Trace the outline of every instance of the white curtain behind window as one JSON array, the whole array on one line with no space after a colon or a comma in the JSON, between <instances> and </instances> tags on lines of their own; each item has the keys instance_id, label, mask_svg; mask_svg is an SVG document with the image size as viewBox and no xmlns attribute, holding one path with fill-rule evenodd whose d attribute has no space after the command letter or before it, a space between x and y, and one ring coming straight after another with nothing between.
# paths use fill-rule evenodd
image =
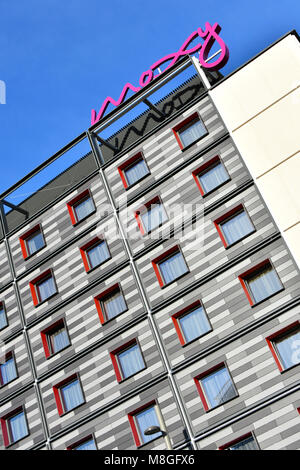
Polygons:
<instances>
[{"instance_id":1,"label":"white curtain behind window","mask_svg":"<svg viewBox=\"0 0 300 470\"><path fill-rule=\"evenodd\" d=\"M207 132L205 127L201 120L197 120L197 121L193 123L186 129L182 131L179 131L180 138L183 145L185 147L191 144L203 136Z\"/></svg>"},{"instance_id":2,"label":"white curtain behind window","mask_svg":"<svg viewBox=\"0 0 300 470\"><path fill-rule=\"evenodd\" d=\"M80 221L92 212L93 212L95 208L93 202L91 198L90 197L77 204L74 208L76 215L77 221Z\"/></svg>"},{"instance_id":3,"label":"white curtain behind window","mask_svg":"<svg viewBox=\"0 0 300 470\"><path fill-rule=\"evenodd\" d=\"M268 297L282 288L282 286L275 270L271 266L262 272L252 277L248 281L249 286L255 302L258 302Z\"/></svg>"},{"instance_id":4,"label":"white curtain behind window","mask_svg":"<svg viewBox=\"0 0 300 470\"><path fill-rule=\"evenodd\" d=\"M13 358L9 358L4 364L1 364L1 373L2 381L3 385L8 383L15 379L17 376L17 374L14 360Z\"/></svg>"},{"instance_id":5,"label":"white curtain behind window","mask_svg":"<svg viewBox=\"0 0 300 470\"><path fill-rule=\"evenodd\" d=\"M162 204L158 203L154 203L156 204L152 204L148 211L142 214L141 213L141 217L145 230L146 233L156 228L166 221L167 219L167 215L164 208Z\"/></svg>"},{"instance_id":6,"label":"white curtain behind window","mask_svg":"<svg viewBox=\"0 0 300 470\"><path fill-rule=\"evenodd\" d=\"M140 431L140 436L142 440L143 444L150 441L161 435L161 432L156 433L148 436L144 434L144 432L148 427L153 426L158 426L160 427L158 419L154 407L152 407L147 409L136 415L136 420L138 424L138 427Z\"/></svg>"},{"instance_id":7,"label":"white curtain behind window","mask_svg":"<svg viewBox=\"0 0 300 470\"><path fill-rule=\"evenodd\" d=\"M126 378L134 374L145 367L143 359L139 346L136 343L135 345L117 355L121 367L123 378Z\"/></svg>"},{"instance_id":8,"label":"white curtain behind window","mask_svg":"<svg viewBox=\"0 0 300 470\"><path fill-rule=\"evenodd\" d=\"M104 308L107 319L110 319L121 313L125 311L127 307L124 299L123 296L120 291L118 291L110 296L110 297L104 300L103 305L104 303Z\"/></svg>"},{"instance_id":9,"label":"white curtain behind window","mask_svg":"<svg viewBox=\"0 0 300 470\"><path fill-rule=\"evenodd\" d=\"M46 299L56 292L56 289L53 277L52 276L50 277L38 284L38 289L40 300L41 301L45 300Z\"/></svg>"},{"instance_id":10,"label":"white curtain behind window","mask_svg":"<svg viewBox=\"0 0 300 470\"><path fill-rule=\"evenodd\" d=\"M186 342L192 341L194 339L202 335L211 329L210 325L202 307L201 306L179 319L182 331Z\"/></svg>"},{"instance_id":11,"label":"white curtain behind window","mask_svg":"<svg viewBox=\"0 0 300 470\"><path fill-rule=\"evenodd\" d=\"M276 346L280 356L282 364L285 369L299 363L299 354L297 354L297 350L300 344L300 331L293 331L288 335L283 338L276 341Z\"/></svg>"},{"instance_id":12,"label":"white curtain behind window","mask_svg":"<svg viewBox=\"0 0 300 470\"><path fill-rule=\"evenodd\" d=\"M15 442L22 438L28 434L28 431L25 416L23 412L9 419L9 425L11 433L12 442Z\"/></svg>"},{"instance_id":13,"label":"white curtain behind window","mask_svg":"<svg viewBox=\"0 0 300 470\"><path fill-rule=\"evenodd\" d=\"M69 384L63 387L62 387L61 391L65 408L65 411L68 411L83 403L84 400L80 384L78 380L75 380Z\"/></svg>"},{"instance_id":14,"label":"white curtain behind window","mask_svg":"<svg viewBox=\"0 0 300 470\"><path fill-rule=\"evenodd\" d=\"M103 242L92 248L88 250L88 257L91 268L99 265L109 258L110 257L107 245L105 241L103 241Z\"/></svg>"},{"instance_id":15,"label":"white curtain behind window","mask_svg":"<svg viewBox=\"0 0 300 470\"><path fill-rule=\"evenodd\" d=\"M127 182L129 186L140 180L142 178L149 173L149 171L146 164L144 160L140 160L127 169L125 171Z\"/></svg>"},{"instance_id":16,"label":"white curtain behind window","mask_svg":"<svg viewBox=\"0 0 300 470\"><path fill-rule=\"evenodd\" d=\"M253 226L247 214L243 211L222 224L222 230L224 234L226 240L229 245L233 243L242 238L248 234L253 231Z\"/></svg>"},{"instance_id":17,"label":"white curtain behind window","mask_svg":"<svg viewBox=\"0 0 300 470\"><path fill-rule=\"evenodd\" d=\"M221 184L229 179L228 175L225 169L222 164L223 163L220 163L215 166L199 176L200 182L203 189L205 193L207 193L217 187Z\"/></svg>"},{"instance_id":18,"label":"white curtain behind window","mask_svg":"<svg viewBox=\"0 0 300 470\"><path fill-rule=\"evenodd\" d=\"M171 282L179 277L183 274L188 271L185 261L181 253L179 252L159 264L160 269L164 280L166 284L170 283Z\"/></svg>"},{"instance_id":19,"label":"white curtain behind window","mask_svg":"<svg viewBox=\"0 0 300 470\"><path fill-rule=\"evenodd\" d=\"M223 368L219 370L200 380L204 388L206 396L211 407L212 408L217 406L223 403L236 396L236 393L229 374L226 368Z\"/></svg>"}]
</instances>

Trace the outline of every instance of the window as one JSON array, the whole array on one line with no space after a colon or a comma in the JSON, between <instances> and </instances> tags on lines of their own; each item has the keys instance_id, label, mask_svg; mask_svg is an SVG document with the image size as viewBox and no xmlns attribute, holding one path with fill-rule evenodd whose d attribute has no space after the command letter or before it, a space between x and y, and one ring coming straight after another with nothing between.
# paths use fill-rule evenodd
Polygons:
<instances>
[{"instance_id":1,"label":"window","mask_svg":"<svg viewBox=\"0 0 300 470\"><path fill-rule=\"evenodd\" d=\"M70 201L67 204L68 209L70 216L72 224L74 225L81 221L85 219L96 210L94 202L91 195L90 191L87 189L82 193L78 195Z\"/></svg>"},{"instance_id":2,"label":"window","mask_svg":"<svg viewBox=\"0 0 300 470\"><path fill-rule=\"evenodd\" d=\"M72 445L67 448L69 450L97 450L96 444L94 439L93 436L89 436Z\"/></svg>"},{"instance_id":3,"label":"window","mask_svg":"<svg viewBox=\"0 0 300 470\"><path fill-rule=\"evenodd\" d=\"M221 364L199 376L194 379L204 407L205 411L212 409L228 401L237 396L237 393L229 373L225 365Z\"/></svg>"},{"instance_id":4,"label":"window","mask_svg":"<svg viewBox=\"0 0 300 470\"><path fill-rule=\"evenodd\" d=\"M1 418L1 423L2 431L4 442L5 448L12 444L24 438L29 434L26 420L25 413L22 407L16 410L5 417Z\"/></svg>"},{"instance_id":5,"label":"window","mask_svg":"<svg viewBox=\"0 0 300 470\"><path fill-rule=\"evenodd\" d=\"M53 296L57 291L55 282L52 271L51 269L40 275L29 283L33 300L34 305L36 306Z\"/></svg>"},{"instance_id":6,"label":"window","mask_svg":"<svg viewBox=\"0 0 300 470\"><path fill-rule=\"evenodd\" d=\"M110 354L114 368L118 382L130 377L138 372L142 370L146 367L141 351L140 347L136 339L135 339L124 345L110 353Z\"/></svg>"},{"instance_id":7,"label":"window","mask_svg":"<svg viewBox=\"0 0 300 470\"><path fill-rule=\"evenodd\" d=\"M173 132L179 145L182 150L192 144L196 142L207 134L207 130L199 116L198 113L194 113L182 122L173 128Z\"/></svg>"},{"instance_id":8,"label":"window","mask_svg":"<svg viewBox=\"0 0 300 470\"><path fill-rule=\"evenodd\" d=\"M88 272L94 268L98 267L107 260L111 258L107 244L105 240L96 237L87 244L80 248L80 251L86 271Z\"/></svg>"},{"instance_id":9,"label":"window","mask_svg":"<svg viewBox=\"0 0 300 470\"><path fill-rule=\"evenodd\" d=\"M109 320L113 319L120 314L127 311L127 306L125 300L119 284L115 284L115 285L105 291L99 295L94 299L95 301L100 320L102 324Z\"/></svg>"},{"instance_id":10,"label":"window","mask_svg":"<svg viewBox=\"0 0 300 470\"><path fill-rule=\"evenodd\" d=\"M203 307L198 300L196 302L177 313L172 316L172 319L180 341L181 345L184 345L192 341L197 338L201 337L212 329Z\"/></svg>"},{"instance_id":11,"label":"window","mask_svg":"<svg viewBox=\"0 0 300 470\"><path fill-rule=\"evenodd\" d=\"M167 214L161 201L159 197L157 197L147 203L141 208L135 212L135 216L140 230L143 235L150 232L161 225L168 220Z\"/></svg>"},{"instance_id":12,"label":"window","mask_svg":"<svg viewBox=\"0 0 300 470\"><path fill-rule=\"evenodd\" d=\"M153 426L157 426L161 429L161 425L159 421L157 405L154 403L150 404L152 405L148 405L142 409L132 413L128 415L129 420L130 424L133 434L136 446L138 447L151 441L163 435L161 431L151 435L145 435L144 432L148 427Z\"/></svg>"},{"instance_id":13,"label":"window","mask_svg":"<svg viewBox=\"0 0 300 470\"><path fill-rule=\"evenodd\" d=\"M281 282L275 270L272 266L269 260L266 260L245 273L239 276L240 281L248 299L251 305L255 305L259 302L264 300L283 289Z\"/></svg>"},{"instance_id":14,"label":"window","mask_svg":"<svg viewBox=\"0 0 300 470\"><path fill-rule=\"evenodd\" d=\"M254 436L250 433L237 439L219 448L221 450L259 450L259 448Z\"/></svg>"},{"instance_id":15,"label":"window","mask_svg":"<svg viewBox=\"0 0 300 470\"><path fill-rule=\"evenodd\" d=\"M76 408L85 402L80 382L77 374L73 375L75 376L70 377L59 384L53 387L54 394L58 410L60 416Z\"/></svg>"},{"instance_id":16,"label":"window","mask_svg":"<svg viewBox=\"0 0 300 470\"><path fill-rule=\"evenodd\" d=\"M43 235L42 230L40 225L37 225L31 229L20 237L20 242L22 253L25 260L30 256L42 249L45 245L45 241Z\"/></svg>"},{"instance_id":17,"label":"window","mask_svg":"<svg viewBox=\"0 0 300 470\"><path fill-rule=\"evenodd\" d=\"M140 181L151 173L145 161L141 152L132 157L121 165L118 168L119 173L122 181L125 188L126 189L132 186L136 183Z\"/></svg>"},{"instance_id":18,"label":"window","mask_svg":"<svg viewBox=\"0 0 300 470\"><path fill-rule=\"evenodd\" d=\"M226 182L230 180L230 178L223 164L218 156L207 162L199 168L192 173L198 187L202 196L204 196L212 191L216 189Z\"/></svg>"},{"instance_id":19,"label":"window","mask_svg":"<svg viewBox=\"0 0 300 470\"><path fill-rule=\"evenodd\" d=\"M47 358L61 351L70 345L70 341L64 319L62 319L57 322L45 330L41 332L41 335L46 357Z\"/></svg>"},{"instance_id":20,"label":"window","mask_svg":"<svg viewBox=\"0 0 300 470\"><path fill-rule=\"evenodd\" d=\"M300 363L300 323L297 321L291 325L266 338L268 345L280 371L286 370L295 365Z\"/></svg>"},{"instance_id":21,"label":"window","mask_svg":"<svg viewBox=\"0 0 300 470\"><path fill-rule=\"evenodd\" d=\"M5 356L3 360L0 365L0 380L1 386L3 386L9 383L15 379L16 377L17 379L17 373L14 356L12 352L8 352Z\"/></svg>"},{"instance_id":22,"label":"window","mask_svg":"<svg viewBox=\"0 0 300 470\"><path fill-rule=\"evenodd\" d=\"M161 256L152 261L152 264L159 282L160 287L164 287L182 276L189 271L183 256L178 245L169 250Z\"/></svg>"},{"instance_id":23,"label":"window","mask_svg":"<svg viewBox=\"0 0 300 470\"><path fill-rule=\"evenodd\" d=\"M215 225L223 243L226 248L230 246L236 242L244 238L255 231L254 227L247 213L241 204L235 208L221 217L214 221Z\"/></svg>"},{"instance_id":24,"label":"window","mask_svg":"<svg viewBox=\"0 0 300 470\"><path fill-rule=\"evenodd\" d=\"M0 302L0 330L4 329L8 324L6 314L5 307L3 302Z\"/></svg>"}]
</instances>

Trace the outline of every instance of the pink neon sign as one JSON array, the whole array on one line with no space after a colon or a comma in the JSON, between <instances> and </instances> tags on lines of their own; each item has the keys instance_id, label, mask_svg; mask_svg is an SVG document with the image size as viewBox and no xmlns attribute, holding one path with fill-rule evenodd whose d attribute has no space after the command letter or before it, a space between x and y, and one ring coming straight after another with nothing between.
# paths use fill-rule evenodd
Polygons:
<instances>
[{"instance_id":1,"label":"pink neon sign","mask_svg":"<svg viewBox=\"0 0 300 470\"><path fill-rule=\"evenodd\" d=\"M139 80L139 87L136 87L130 83L125 84L118 100L116 101L111 97L107 97L104 101L98 113L98 115L94 109L91 113L91 123L92 125L99 121L103 116L109 104L116 106L119 106L125 99L129 89L136 93L142 88L147 85L153 80L161 74L154 75L154 71L167 62L170 61L170 62L164 71L176 63L181 57L198 52L199 50L199 62L201 66L211 71L219 69L226 65L229 58L229 51L226 45L219 35L221 28L217 22L212 27L207 21L204 32L200 27L190 35L182 45L178 51L178 52L167 55L153 64L147 71L143 72ZM213 62L206 62L209 53L216 40L220 47L220 53ZM187 46L198 37L204 39L204 43L200 43L190 49Z\"/></svg>"}]
</instances>

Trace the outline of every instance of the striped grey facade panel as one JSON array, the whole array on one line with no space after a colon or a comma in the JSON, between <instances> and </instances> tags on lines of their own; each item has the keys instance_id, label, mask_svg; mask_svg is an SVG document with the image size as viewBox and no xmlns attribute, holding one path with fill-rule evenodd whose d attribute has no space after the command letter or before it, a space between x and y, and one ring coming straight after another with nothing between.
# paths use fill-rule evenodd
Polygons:
<instances>
[{"instance_id":1,"label":"striped grey facade panel","mask_svg":"<svg viewBox=\"0 0 300 470\"><path fill-rule=\"evenodd\" d=\"M175 378L188 413L195 435L208 430L228 420L232 416L240 414L246 409L257 405L276 394L298 382L299 378L299 364L281 373L267 344L266 337L292 324L295 320L299 320L300 307L299 305L292 310L272 319L212 353L207 355L175 374ZM237 396L224 404L206 412L195 384L194 378L221 363L225 363L230 373L237 392Z\"/></svg>"},{"instance_id":2,"label":"striped grey facade panel","mask_svg":"<svg viewBox=\"0 0 300 470\"><path fill-rule=\"evenodd\" d=\"M3 305L5 310L6 317L8 325L0 331L0 341L5 341L9 337L16 332L21 330L22 326L21 321L18 305L16 299L16 295L14 286L12 285L0 293L0 301Z\"/></svg>"},{"instance_id":3,"label":"striped grey facade panel","mask_svg":"<svg viewBox=\"0 0 300 470\"><path fill-rule=\"evenodd\" d=\"M10 237L9 241L17 277L44 259L51 254L64 244L81 234L94 224L95 224L105 217L107 213L112 211L111 206L109 206L106 193L102 182L99 175L94 177L66 196L41 214ZM74 226L72 224L67 206L67 202L73 199L87 189L89 188L96 207L96 212L91 215ZM41 225L46 245L44 248L26 260L23 257L20 244L19 237L26 233L38 224Z\"/></svg>"},{"instance_id":4,"label":"striped grey facade panel","mask_svg":"<svg viewBox=\"0 0 300 470\"><path fill-rule=\"evenodd\" d=\"M182 296L166 307L155 313L154 317L164 344L165 349L173 368L190 357L204 353L212 347L216 347L220 341L224 340L231 335L248 326L257 320L263 319L277 309L283 306L294 298L299 296L300 283L298 271L280 239L244 260L195 289L191 292ZM256 305L251 307L240 282L238 276L249 269L267 258L271 261L283 285L284 290ZM200 301L204 308L212 328L211 332L183 347L180 344L171 316L196 301Z\"/></svg>"},{"instance_id":5,"label":"striped grey facade panel","mask_svg":"<svg viewBox=\"0 0 300 470\"><path fill-rule=\"evenodd\" d=\"M150 382L157 376L164 372L164 368L154 339L147 319L139 324L118 335L118 337L103 345L84 356L84 361L82 358L59 371L41 382L41 389L50 433L54 434L69 426L77 420L81 419L121 398L125 395L133 391L145 383ZM109 352L121 346L134 338L138 340L143 355L146 368L133 376L119 383L118 383L112 362ZM72 375L76 371L79 375L85 400L85 404L68 413L63 416L59 416L53 392L53 386Z\"/></svg>"},{"instance_id":6,"label":"striped grey facade panel","mask_svg":"<svg viewBox=\"0 0 300 470\"><path fill-rule=\"evenodd\" d=\"M180 223L189 221L195 213L203 214L204 211L210 211L212 207L222 202L231 192L235 191L244 183L250 180L249 171L245 168L237 151L229 138L210 151L171 177L156 188L150 191L136 202L120 212L120 217L124 226L127 228L126 232L133 254L137 254L141 250L162 236L168 237L170 229L179 227ZM231 179L226 184L204 197L201 194L192 174L200 166L209 161L216 155L219 155ZM134 213L142 206L157 196L159 196L162 202L168 215L169 220L163 224L163 226L152 231L150 235L142 235L135 218ZM224 203L224 210L227 206Z\"/></svg>"},{"instance_id":7,"label":"striped grey facade panel","mask_svg":"<svg viewBox=\"0 0 300 470\"><path fill-rule=\"evenodd\" d=\"M12 279L12 275L9 264L8 257L6 249L5 243L4 241L0 243L0 258L1 262L0 267L0 289L7 285Z\"/></svg>"},{"instance_id":8,"label":"striped grey facade panel","mask_svg":"<svg viewBox=\"0 0 300 470\"><path fill-rule=\"evenodd\" d=\"M115 229L115 219L112 217L102 222L93 230L76 242L55 256L49 261L27 275L18 282L23 307L27 322L44 313L52 307L67 299L72 299L74 295L98 279L100 284L102 278L104 278L118 266L122 264L127 258L123 243ZM80 252L80 248L96 237L101 237L104 235L111 255L110 259L88 273L85 270L82 257ZM29 286L29 282L50 268L52 268L57 288L58 295L53 296L52 298L38 306L34 308L31 292Z\"/></svg>"},{"instance_id":9,"label":"striped grey facade panel","mask_svg":"<svg viewBox=\"0 0 300 470\"><path fill-rule=\"evenodd\" d=\"M27 450L36 445L43 442L45 440L40 412L35 391L33 387L26 391L6 403L0 407L0 419L22 406L25 412L29 434L24 438L8 447L10 450ZM0 434L0 449L5 450L2 433L2 431Z\"/></svg>"},{"instance_id":10,"label":"striped grey facade panel","mask_svg":"<svg viewBox=\"0 0 300 470\"><path fill-rule=\"evenodd\" d=\"M105 169L105 175L117 206L118 205L124 204L128 198L131 198L143 189L151 189L151 186L162 177L188 160L196 153L204 149L220 137L226 133L225 128L223 123L209 96L203 97L203 99L169 123L167 128L165 127L147 139L138 147L119 158L117 164L111 165ZM196 111L202 119L208 131L207 135L190 147L183 151L180 149L172 129L174 127L189 116ZM144 178L140 183L135 184L132 188L125 190L118 169L120 165L140 151L142 151L151 173L148 177Z\"/></svg>"},{"instance_id":11,"label":"striped grey facade panel","mask_svg":"<svg viewBox=\"0 0 300 470\"><path fill-rule=\"evenodd\" d=\"M27 385L30 382L32 382L33 378L28 355L25 339L23 334L21 334L13 339L5 343L1 343L0 348L0 362L1 364L5 362L5 355L9 353L13 353L16 368L17 372L17 378L12 381L4 386L0 386L0 402L7 399L8 396L10 396L22 387Z\"/></svg>"},{"instance_id":12,"label":"striped grey facade panel","mask_svg":"<svg viewBox=\"0 0 300 470\"><path fill-rule=\"evenodd\" d=\"M300 406L300 393L296 392L271 404L252 414L204 438L197 443L198 450L214 450L231 442L251 432L256 440L261 450L300 450L300 415L298 410Z\"/></svg>"},{"instance_id":13,"label":"striped grey facade panel","mask_svg":"<svg viewBox=\"0 0 300 470\"><path fill-rule=\"evenodd\" d=\"M172 392L168 381L164 380L163 382L156 384L112 409L53 442L52 448L56 450L62 450L88 435L93 433L99 450L135 450L136 446L133 437L128 418L128 414L145 405L155 400L159 408L166 430L167 434L170 439L172 447L180 443L185 441L185 430ZM165 438L161 437L141 447L146 450L166 450Z\"/></svg>"},{"instance_id":14,"label":"striped grey facade panel","mask_svg":"<svg viewBox=\"0 0 300 470\"><path fill-rule=\"evenodd\" d=\"M74 356L79 355L86 349L99 342L107 340L112 336L117 336L119 331L137 318L146 314L144 305L140 296L131 268L127 266L112 276L96 285L87 292L74 300L65 307L60 309L49 315L35 325L27 329L36 367L38 376L41 376L56 367L61 363L74 358ZM127 311L109 321L102 325L100 322L94 299L94 297L117 283L119 283L125 299L128 309ZM67 328L71 344L71 346L46 360L40 332L43 331L64 317Z\"/></svg>"}]
</instances>

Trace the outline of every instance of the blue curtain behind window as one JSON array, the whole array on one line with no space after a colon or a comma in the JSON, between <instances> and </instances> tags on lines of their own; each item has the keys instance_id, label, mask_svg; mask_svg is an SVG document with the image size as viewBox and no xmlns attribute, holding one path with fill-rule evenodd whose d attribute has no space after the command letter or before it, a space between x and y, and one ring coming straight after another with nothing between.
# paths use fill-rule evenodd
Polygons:
<instances>
[{"instance_id":1,"label":"blue curtain behind window","mask_svg":"<svg viewBox=\"0 0 300 470\"><path fill-rule=\"evenodd\" d=\"M122 372L123 378L126 378L134 374L145 367L145 366L139 346L136 343L135 345L124 351L118 354L118 358Z\"/></svg>"},{"instance_id":2,"label":"blue curtain behind window","mask_svg":"<svg viewBox=\"0 0 300 470\"><path fill-rule=\"evenodd\" d=\"M53 277L52 276L50 277L38 284L38 289L40 301L42 301L46 299L56 292L56 289Z\"/></svg>"},{"instance_id":3,"label":"blue curtain behind window","mask_svg":"<svg viewBox=\"0 0 300 470\"><path fill-rule=\"evenodd\" d=\"M62 386L61 393L62 393L65 410L66 411L72 410L74 408L84 402L84 400L80 384L78 380L75 380L69 384L63 387Z\"/></svg>"},{"instance_id":4,"label":"blue curtain behind window","mask_svg":"<svg viewBox=\"0 0 300 470\"><path fill-rule=\"evenodd\" d=\"M38 250L44 246L44 241L41 232L37 232L31 237L26 240L28 252L29 254L33 254L34 253Z\"/></svg>"},{"instance_id":5,"label":"blue curtain behind window","mask_svg":"<svg viewBox=\"0 0 300 470\"><path fill-rule=\"evenodd\" d=\"M22 412L17 415L9 419L9 424L11 435L12 442L15 442L22 438L28 434L28 431L24 413Z\"/></svg>"},{"instance_id":6,"label":"blue curtain behind window","mask_svg":"<svg viewBox=\"0 0 300 470\"><path fill-rule=\"evenodd\" d=\"M200 182L203 189L205 193L207 193L229 179L228 175L225 169L221 163L220 163L215 166L201 175L199 175Z\"/></svg>"},{"instance_id":7,"label":"blue curtain behind window","mask_svg":"<svg viewBox=\"0 0 300 470\"><path fill-rule=\"evenodd\" d=\"M187 342L191 341L196 338L202 335L211 329L210 325L202 307L201 306L196 309L180 318L179 320L184 337Z\"/></svg>"},{"instance_id":8,"label":"blue curtain behind window","mask_svg":"<svg viewBox=\"0 0 300 470\"><path fill-rule=\"evenodd\" d=\"M0 307L0 329L5 328L3 327L7 326L7 321L5 311L2 305Z\"/></svg>"},{"instance_id":9,"label":"blue curtain behind window","mask_svg":"<svg viewBox=\"0 0 300 470\"><path fill-rule=\"evenodd\" d=\"M179 277L188 271L185 261L181 253L179 252L159 264L159 267L161 271L161 273L166 284L170 283L171 282Z\"/></svg>"},{"instance_id":10,"label":"blue curtain behind window","mask_svg":"<svg viewBox=\"0 0 300 470\"><path fill-rule=\"evenodd\" d=\"M140 180L142 178L149 173L149 171L146 164L144 160L140 160L129 168L125 170L126 179L129 186Z\"/></svg>"},{"instance_id":11,"label":"blue curtain behind window","mask_svg":"<svg viewBox=\"0 0 300 470\"><path fill-rule=\"evenodd\" d=\"M166 221L167 219L167 215L164 208L162 204L156 203L157 204L152 204L148 211L146 213L142 214L141 213L141 217L145 230L146 233L156 228Z\"/></svg>"},{"instance_id":12,"label":"blue curtain behind window","mask_svg":"<svg viewBox=\"0 0 300 470\"><path fill-rule=\"evenodd\" d=\"M280 356L282 364L285 369L293 366L294 365L299 363L299 355L296 350L299 349L300 343L300 331L293 331L288 335L276 341L276 346Z\"/></svg>"},{"instance_id":13,"label":"blue curtain behind window","mask_svg":"<svg viewBox=\"0 0 300 470\"><path fill-rule=\"evenodd\" d=\"M275 270L271 266L262 272L252 277L248 281L249 286L255 302L258 302L268 297L276 292L282 288L282 286Z\"/></svg>"},{"instance_id":14,"label":"blue curtain behind window","mask_svg":"<svg viewBox=\"0 0 300 470\"><path fill-rule=\"evenodd\" d=\"M61 327L60 329L51 334L51 341L52 349L54 353L59 351L63 349L69 345L69 340L67 332L65 328Z\"/></svg>"},{"instance_id":15,"label":"blue curtain behind window","mask_svg":"<svg viewBox=\"0 0 300 470\"><path fill-rule=\"evenodd\" d=\"M103 305L104 303L104 308L107 319L110 319L123 312L127 309L126 304L122 294L118 291L112 295L108 298L104 300Z\"/></svg>"},{"instance_id":16,"label":"blue curtain behind window","mask_svg":"<svg viewBox=\"0 0 300 470\"><path fill-rule=\"evenodd\" d=\"M90 265L91 268L98 266L110 257L107 245L105 241L103 241L103 242L92 248L87 251L89 252L87 252Z\"/></svg>"},{"instance_id":17,"label":"blue curtain behind window","mask_svg":"<svg viewBox=\"0 0 300 470\"><path fill-rule=\"evenodd\" d=\"M242 238L248 234L253 231L253 226L247 214L243 211L222 224L221 226L226 240L229 245L233 243Z\"/></svg>"},{"instance_id":18,"label":"blue curtain behind window","mask_svg":"<svg viewBox=\"0 0 300 470\"><path fill-rule=\"evenodd\" d=\"M205 393L211 408L213 408L223 403L236 396L236 392L232 383L231 378L226 368L222 368L206 377L201 380Z\"/></svg>"},{"instance_id":19,"label":"blue curtain behind window","mask_svg":"<svg viewBox=\"0 0 300 470\"><path fill-rule=\"evenodd\" d=\"M81 444L75 448L73 449L76 450L97 450L96 447L95 443L93 439L91 439Z\"/></svg>"},{"instance_id":20,"label":"blue curtain behind window","mask_svg":"<svg viewBox=\"0 0 300 470\"><path fill-rule=\"evenodd\" d=\"M77 204L74 208L77 220L78 221L82 220L84 218L94 211L95 208L93 202L91 198L88 198L83 201Z\"/></svg>"},{"instance_id":21,"label":"blue curtain behind window","mask_svg":"<svg viewBox=\"0 0 300 470\"><path fill-rule=\"evenodd\" d=\"M207 132L203 123L199 120L197 120L197 121L193 123L186 129L182 131L179 131L180 138L183 145L185 147L191 144L203 136Z\"/></svg>"},{"instance_id":22,"label":"blue curtain behind window","mask_svg":"<svg viewBox=\"0 0 300 470\"><path fill-rule=\"evenodd\" d=\"M154 407L152 407L147 409L136 415L136 419L140 433L140 438L141 436L142 443L146 443L152 440L161 435L161 432L156 433L151 435L144 435L144 432L148 427L153 426L158 426L160 427L158 419Z\"/></svg>"},{"instance_id":23,"label":"blue curtain behind window","mask_svg":"<svg viewBox=\"0 0 300 470\"><path fill-rule=\"evenodd\" d=\"M258 446L257 446L256 442L253 437L250 437L246 439L241 441L242 442L237 443L230 447L228 448L231 450L258 450Z\"/></svg>"},{"instance_id":24,"label":"blue curtain behind window","mask_svg":"<svg viewBox=\"0 0 300 470\"><path fill-rule=\"evenodd\" d=\"M1 373L2 381L3 385L4 385L10 382L16 378L17 376L16 368L15 365L14 358L10 358L3 364L1 364Z\"/></svg>"}]
</instances>

